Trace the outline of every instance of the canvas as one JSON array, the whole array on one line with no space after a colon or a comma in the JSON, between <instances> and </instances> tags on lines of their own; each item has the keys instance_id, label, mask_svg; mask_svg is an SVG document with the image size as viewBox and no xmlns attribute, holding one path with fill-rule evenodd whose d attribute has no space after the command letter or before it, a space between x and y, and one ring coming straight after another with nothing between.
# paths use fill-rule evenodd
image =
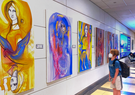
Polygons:
<instances>
[{"instance_id":1,"label":"canvas","mask_svg":"<svg viewBox=\"0 0 135 95\"><path fill-rule=\"evenodd\" d=\"M118 51L118 35L116 34L114 34L114 49L117 49Z\"/></svg>"},{"instance_id":2,"label":"canvas","mask_svg":"<svg viewBox=\"0 0 135 95\"><path fill-rule=\"evenodd\" d=\"M71 33L71 25L69 20L66 16L59 13L54 13L50 16L49 20L48 35L48 41L49 45L48 50L49 51L47 63L48 64L47 69L47 82L53 82L51 81L57 80L64 77L68 76L72 74L72 43L71 43L72 41L71 36L72 38Z\"/></svg>"},{"instance_id":3,"label":"canvas","mask_svg":"<svg viewBox=\"0 0 135 95\"><path fill-rule=\"evenodd\" d=\"M99 66L103 65L104 59L104 30L97 28L96 29L96 67Z\"/></svg>"},{"instance_id":4,"label":"canvas","mask_svg":"<svg viewBox=\"0 0 135 95\"><path fill-rule=\"evenodd\" d=\"M92 26L83 22L79 21L78 24L78 62L79 72L81 72L89 69L92 68Z\"/></svg>"},{"instance_id":5,"label":"canvas","mask_svg":"<svg viewBox=\"0 0 135 95\"><path fill-rule=\"evenodd\" d=\"M131 37L127 35L123 34L120 34L120 58L122 58L126 57L130 54L131 50Z\"/></svg>"},{"instance_id":6,"label":"canvas","mask_svg":"<svg viewBox=\"0 0 135 95\"><path fill-rule=\"evenodd\" d=\"M107 63L109 63L109 59L108 54L109 54L111 49L113 49L113 40L112 33L111 32L107 32L106 47L106 53Z\"/></svg>"},{"instance_id":7,"label":"canvas","mask_svg":"<svg viewBox=\"0 0 135 95\"><path fill-rule=\"evenodd\" d=\"M33 32L31 31L32 27L32 18L31 11L27 2L20 0L0 0L1 7L0 22L0 41L1 51L0 70L0 87L1 91L0 92L6 95L12 95L26 91L30 89L34 88L34 58L33 43L34 45L33 38Z\"/></svg>"}]
</instances>

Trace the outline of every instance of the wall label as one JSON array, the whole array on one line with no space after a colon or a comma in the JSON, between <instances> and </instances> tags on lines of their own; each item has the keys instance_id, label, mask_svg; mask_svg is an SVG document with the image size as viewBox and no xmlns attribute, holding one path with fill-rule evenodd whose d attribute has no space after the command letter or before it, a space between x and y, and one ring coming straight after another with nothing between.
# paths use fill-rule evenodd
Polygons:
<instances>
[{"instance_id":1,"label":"wall label","mask_svg":"<svg viewBox=\"0 0 135 95\"><path fill-rule=\"evenodd\" d=\"M43 44L36 44L36 49L43 49Z\"/></svg>"},{"instance_id":2,"label":"wall label","mask_svg":"<svg viewBox=\"0 0 135 95\"><path fill-rule=\"evenodd\" d=\"M76 45L72 45L72 48L76 48Z\"/></svg>"}]
</instances>

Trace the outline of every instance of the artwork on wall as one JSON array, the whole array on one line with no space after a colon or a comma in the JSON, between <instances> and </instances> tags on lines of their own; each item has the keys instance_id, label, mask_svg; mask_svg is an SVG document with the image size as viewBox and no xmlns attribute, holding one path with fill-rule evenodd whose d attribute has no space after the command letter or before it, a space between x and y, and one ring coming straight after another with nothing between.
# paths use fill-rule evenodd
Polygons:
<instances>
[{"instance_id":1,"label":"artwork on wall","mask_svg":"<svg viewBox=\"0 0 135 95\"><path fill-rule=\"evenodd\" d=\"M71 36L72 38L71 33L71 25L67 17L66 16L59 13L53 13L49 19L49 23L48 36L49 50L48 48L49 54L48 52L47 69L47 82L51 82L55 80L57 80L64 77L68 76L72 74L72 43Z\"/></svg>"},{"instance_id":2,"label":"artwork on wall","mask_svg":"<svg viewBox=\"0 0 135 95\"><path fill-rule=\"evenodd\" d=\"M112 37L113 39L112 34L111 32L107 32L107 37L106 42L107 40L106 45L106 52L107 64L109 61L108 54L109 54L111 49L113 49L113 41Z\"/></svg>"},{"instance_id":3,"label":"artwork on wall","mask_svg":"<svg viewBox=\"0 0 135 95\"><path fill-rule=\"evenodd\" d=\"M78 23L78 62L79 66L78 64L79 70L79 72L81 72L85 70L87 70L91 68L92 68L92 26L88 24L84 23L80 21Z\"/></svg>"},{"instance_id":4,"label":"artwork on wall","mask_svg":"<svg viewBox=\"0 0 135 95\"><path fill-rule=\"evenodd\" d=\"M103 65L104 59L104 30L97 28L96 29L96 67L102 65Z\"/></svg>"},{"instance_id":5,"label":"artwork on wall","mask_svg":"<svg viewBox=\"0 0 135 95\"><path fill-rule=\"evenodd\" d=\"M116 34L114 34L114 49L118 49L118 35Z\"/></svg>"},{"instance_id":6,"label":"artwork on wall","mask_svg":"<svg viewBox=\"0 0 135 95\"><path fill-rule=\"evenodd\" d=\"M132 50L134 50L134 40L132 40Z\"/></svg>"},{"instance_id":7,"label":"artwork on wall","mask_svg":"<svg viewBox=\"0 0 135 95\"><path fill-rule=\"evenodd\" d=\"M120 58L122 58L128 56L130 53L131 48L130 50L131 47L131 37L128 36L124 34L120 34Z\"/></svg>"},{"instance_id":8,"label":"artwork on wall","mask_svg":"<svg viewBox=\"0 0 135 95\"><path fill-rule=\"evenodd\" d=\"M112 49L114 49L114 43L115 45L114 41L114 37L116 35L112 33Z\"/></svg>"},{"instance_id":9,"label":"artwork on wall","mask_svg":"<svg viewBox=\"0 0 135 95\"><path fill-rule=\"evenodd\" d=\"M32 25L32 18L31 11L27 2L20 0L2 0L4 1L0 1L2 11L0 15L0 43L1 49L0 76L0 86L2 93L3 91L5 95L11 95L23 92L28 90L34 88L34 58L33 43L34 45L33 38L33 32L31 31Z\"/></svg>"}]
</instances>

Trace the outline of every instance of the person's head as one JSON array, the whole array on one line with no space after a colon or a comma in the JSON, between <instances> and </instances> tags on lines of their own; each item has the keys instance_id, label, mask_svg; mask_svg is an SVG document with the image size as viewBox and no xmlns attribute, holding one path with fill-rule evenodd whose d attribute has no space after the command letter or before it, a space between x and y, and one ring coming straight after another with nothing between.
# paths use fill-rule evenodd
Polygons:
<instances>
[{"instance_id":1,"label":"person's head","mask_svg":"<svg viewBox=\"0 0 135 95\"><path fill-rule=\"evenodd\" d=\"M64 25L62 22L60 28L63 33L66 29L65 23Z\"/></svg>"},{"instance_id":2,"label":"person's head","mask_svg":"<svg viewBox=\"0 0 135 95\"><path fill-rule=\"evenodd\" d=\"M88 26L86 24L84 28L85 36L87 37L88 30Z\"/></svg>"},{"instance_id":3,"label":"person's head","mask_svg":"<svg viewBox=\"0 0 135 95\"><path fill-rule=\"evenodd\" d=\"M119 51L116 49L111 49L109 54L109 58L115 58L119 55Z\"/></svg>"},{"instance_id":4,"label":"person's head","mask_svg":"<svg viewBox=\"0 0 135 95\"><path fill-rule=\"evenodd\" d=\"M5 9L6 15L10 23L12 23L12 21L17 20L19 15L19 11L17 5L16 6L15 2L11 1L9 2L8 2Z\"/></svg>"}]
</instances>

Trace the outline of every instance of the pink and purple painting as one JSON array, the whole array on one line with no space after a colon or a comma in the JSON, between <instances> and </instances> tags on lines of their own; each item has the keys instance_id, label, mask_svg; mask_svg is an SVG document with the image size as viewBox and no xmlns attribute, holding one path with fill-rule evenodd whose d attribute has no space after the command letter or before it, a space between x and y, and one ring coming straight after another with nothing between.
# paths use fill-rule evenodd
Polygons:
<instances>
[{"instance_id":1,"label":"pink and purple painting","mask_svg":"<svg viewBox=\"0 0 135 95\"><path fill-rule=\"evenodd\" d=\"M104 59L104 30L97 28L96 29L96 67L99 66L103 65Z\"/></svg>"},{"instance_id":2,"label":"pink and purple painting","mask_svg":"<svg viewBox=\"0 0 135 95\"><path fill-rule=\"evenodd\" d=\"M108 54L109 54L111 49L113 49L113 34L111 32L107 32L107 38L106 42L107 40L106 45L106 53L107 62L108 64L109 60Z\"/></svg>"},{"instance_id":3,"label":"pink and purple painting","mask_svg":"<svg viewBox=\"0 0 135 95\"><path fill-rule=\"evenodd\" d=\"M118 35L116 34L114 34L114 49L118 49Z\"/></svg>"}]
</instances>

